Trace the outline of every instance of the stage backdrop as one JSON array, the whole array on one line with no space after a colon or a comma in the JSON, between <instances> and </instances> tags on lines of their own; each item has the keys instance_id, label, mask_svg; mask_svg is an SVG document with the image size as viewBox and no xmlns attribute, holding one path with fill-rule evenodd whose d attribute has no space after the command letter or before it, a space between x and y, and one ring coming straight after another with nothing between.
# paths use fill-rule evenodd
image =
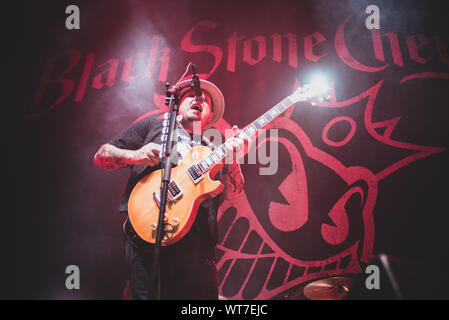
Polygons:
<instances>
[{"instance_id":1,"label":"stage backdrop","mask_svg":"<svg viewBox=\"0 0 449 320\"><path fill-rule=\"evenodd\" d=\"M97 148L139 118L164 114L165 81L173 84L180 78L189 62L195 63L202 78L210 80L222 90L227 104L224 116L216 127L223 131L235 124L242 128L318 74L329 79L332 91L330 103L297 103L267 126L268 131L251 141L257 160L242 157L242 169L245 179L244 192L233 198L222 200L218 215L219 241L216 252L220 294L229 299L261 299L284 298L309 281L335 275L359 275L379 252L426 262L429 276L447 261L447 194L449 54L448 24L439 5L415 1L372 1L38 1L12 11L5 51L3 83L11 127L5 136L11 161L7 171L9 190L3 235L7 245L8 290L1 293L6 297L57 299L121 299L128 276L123 261L122 217L118 213L119 200L129 173L128 168L109 173L94 166L93 157ZM80 290L67 290L65 285L68 265L78 265L80 272ZM73 4L80 8L80 29L66 29L66 6ZM365 11L368 5L376 5L380 11L380 29L367 29L371 15Z\"/></svg>"}]
</instances>

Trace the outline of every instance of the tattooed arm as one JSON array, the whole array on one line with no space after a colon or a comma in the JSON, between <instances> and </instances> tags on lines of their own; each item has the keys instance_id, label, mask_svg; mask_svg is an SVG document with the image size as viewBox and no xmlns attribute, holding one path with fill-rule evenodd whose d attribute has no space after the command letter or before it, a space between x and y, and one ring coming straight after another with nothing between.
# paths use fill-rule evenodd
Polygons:
<instances>
[{"instance_id":1,"label":"tattooed arm","mask_svg":"<svg viewBox=\"0 0 449 320\"><path fill-rule=\"evenodd\" d=\"M154 166L159 163L159 159L158 155L161 149L160 145L153 143L149 143L138 150L127 150L118 148L110 144L105 144L100 147L94 157L94 163L99 167L106 170L111 171L130 165L145 165Z\"/></svg>"},{"instance_id":2,"label":"tattooed arm","mask_svg":"<svg viewBox=\"0 0 449 320\"><path fill-rule=\"evenodd\" d=\"M244 180L242 172L239 164L237 163L227 164L224 170L221 181L225 186L224 195L225 199L230 199L235 197L243 191L244 185Z\"/></svg>"},{"instance_id":3,"label":"tattooed arm","mask_svg":"<svg viewBox=\"0 0 449 320\"><path fill-rule=\"evenodd\" d=\"M250 140L249 138L243 138L243 139L235 137L240 131L237 126L233 126L233 131L234 137L229 138L226 143L228 154L225 160L226 165L221 179L225 186L224 195L226 199L230 199L236 196L242 192L244 187L244 180L242 172L239 164L237 161L237 154L239 151L243 151L244 146L247 145Z\"/></svg>"}]
</instances>

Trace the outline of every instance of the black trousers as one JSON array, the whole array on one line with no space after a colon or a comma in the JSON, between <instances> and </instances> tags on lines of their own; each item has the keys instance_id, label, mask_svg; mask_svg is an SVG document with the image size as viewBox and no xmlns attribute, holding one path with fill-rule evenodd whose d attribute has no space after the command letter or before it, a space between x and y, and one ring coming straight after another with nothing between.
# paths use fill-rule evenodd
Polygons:
<instances>
[{"instance_id":1,"label":"black trousers","mask_svg":"<svg viewBox=\"0 0 449 320\"><path fill-rule=\"evenodd\" d=\"M175 244L160 249L160 298L174 300L218 300L218 282L215 257L215 245L205 239L196 229L192 228L187 235ZM155 298L154 287L150 284L152 272L154 248L150 245L137 241L133 238L125 237L125 261L129 273L130 289L131 296L133 300L150 300Z\"/></svg>"}]
</instances>

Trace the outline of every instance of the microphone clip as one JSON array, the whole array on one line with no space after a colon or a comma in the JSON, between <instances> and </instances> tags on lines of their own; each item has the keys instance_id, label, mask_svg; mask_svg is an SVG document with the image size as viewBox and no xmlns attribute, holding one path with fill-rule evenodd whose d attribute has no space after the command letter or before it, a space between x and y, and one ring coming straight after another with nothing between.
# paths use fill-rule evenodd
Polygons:
<instances>
[{"instance_id":1,"label":"microphone clip","mask_svg":"<svg viewBox=\"0 0 449 320\"><path fill-rule=\"evenodd\" d=\"M190 85L191 89L195 92L195 99L197 103L201 103L205 101L205 97L201 89L199 76L198 76L195 65L193 63L192 66L192 81Z\"/></svg>"}]
</instances>

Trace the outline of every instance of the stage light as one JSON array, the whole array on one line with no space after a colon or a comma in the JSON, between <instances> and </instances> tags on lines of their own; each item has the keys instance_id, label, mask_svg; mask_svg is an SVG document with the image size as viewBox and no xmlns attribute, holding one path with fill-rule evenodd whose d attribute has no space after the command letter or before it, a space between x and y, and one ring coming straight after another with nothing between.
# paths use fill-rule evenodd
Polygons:
<instances>
[{"instance_id":1,"label":"stage light","mask_svg":"<svg viewBox=\"0 0 449 320\"><path fill-rule=\"evenodd\" d=\"M323 93L330 90L330 87L326 78L322 75L318 75L314 77L310 83L310 86L312 91L318 94Z\"/></svg>"},{"instance_id":2,"label":"stage light","mask_svg":"<svg viewBox=\"0 0 449 320\"><path fill-rule=\"evenodd\" d=\"M331 88L328 81L327 81L326 77L321 74L316 74L308 84L304 86L307 90L309 90L311 96L315 97L315 99L311 100L311 105L316 105L318 101L320 103L321 103L325 101L329 101Z\"/></svg>"}]
</instances>

